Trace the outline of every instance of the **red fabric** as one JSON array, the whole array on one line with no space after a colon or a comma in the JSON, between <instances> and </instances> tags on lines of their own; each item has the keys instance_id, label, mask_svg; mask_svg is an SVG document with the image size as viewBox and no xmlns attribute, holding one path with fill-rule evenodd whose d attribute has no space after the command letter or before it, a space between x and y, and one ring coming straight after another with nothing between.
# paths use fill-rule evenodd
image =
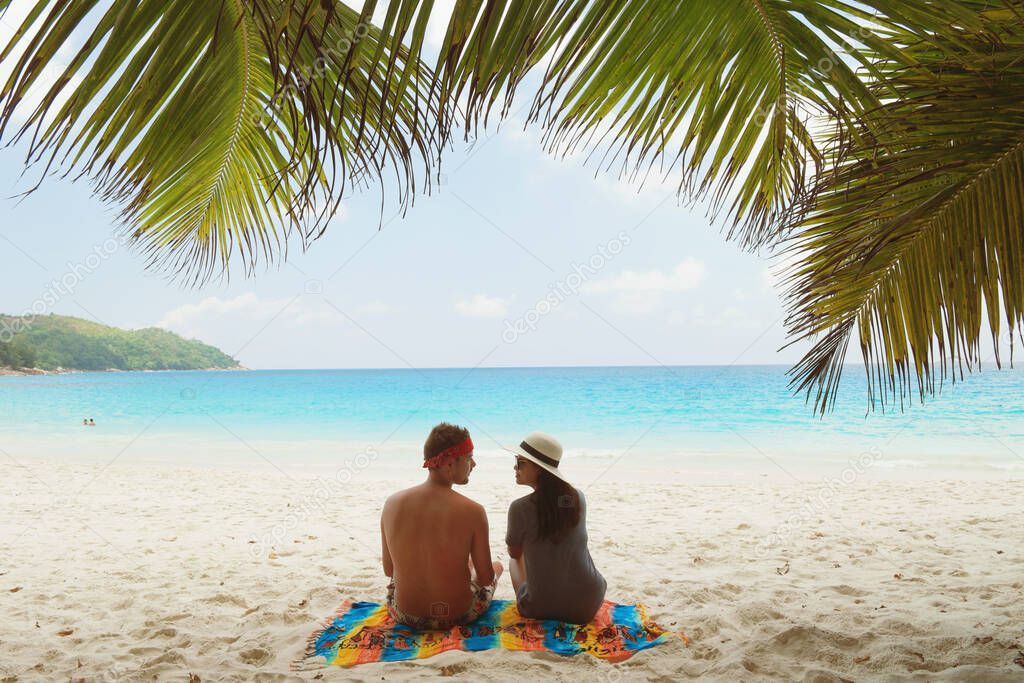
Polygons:
<instances>
[{"instance_id":1,"label":"red fabric","mask_svg":"<svg viewBox=\"0 0 1024 683\"><path fill-rule=\"evenodd\" d=\"M445 450L433 457L424 461L423 468L427 468L431 469L448 464L461 457L472 453L474 448L471 438L467 437L466 440Z\"/></svg>"}]
</instances>

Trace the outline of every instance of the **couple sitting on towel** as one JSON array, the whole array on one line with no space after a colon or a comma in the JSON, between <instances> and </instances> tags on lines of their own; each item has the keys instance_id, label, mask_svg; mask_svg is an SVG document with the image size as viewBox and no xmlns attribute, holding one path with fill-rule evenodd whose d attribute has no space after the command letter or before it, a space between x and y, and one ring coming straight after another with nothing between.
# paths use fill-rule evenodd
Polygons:
<instances>
[{"instance_id":1,"label":"couple sitting on towel","mask_svg":"<svg viewBox=\"0 0 1024 683\"><path fill-rule=\"evenodd\" d=\"M444 629L473 621L487 610L504 567L491 559L487 517L482 505L452 490L453 484L466 484L475 465L469 431L444 422L434 427L424 445L424 467L429 470L425 483L392 494L385 503L381 519L383 569L391 581L388 587L387 607L394 620L420 630ZM519 612L527 618L553 619L580 624L588 623L603 604L606 582L593 563L587 547L584 494L566 482L559 468L562 452L561 444L549 435L537 432L526 437L514 453L516 484L532 487L533 493L514 501L509 508L506 538L510 560L510 572Z\"/></svg>"}]
</instances>

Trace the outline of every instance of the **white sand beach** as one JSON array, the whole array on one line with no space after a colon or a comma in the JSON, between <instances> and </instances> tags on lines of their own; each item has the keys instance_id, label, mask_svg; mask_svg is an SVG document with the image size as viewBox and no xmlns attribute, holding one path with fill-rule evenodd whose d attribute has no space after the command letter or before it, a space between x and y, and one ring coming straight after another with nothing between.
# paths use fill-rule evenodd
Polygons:
<instances>
[{"instance_id":1,"label":"white sand beach","mask_svg":"<svg viewBox=\"0 0 1024 683\"><path fill-rule=\"evenodd\" d=\"M689 483L678 473L666 472L661 480L627 481L615 469L587 487L592 556L607 579L610 600L644 603L660 626L685 632L693 641L674 640L615 666L589 658L500 651L447 653L421 661L293 673L288 664L301 655L306 638L346 598L380 600L386 584L379 565L378 511L387 492L420 479L422 471L368 468L326 486L330 472L265 466L189 468L126 462L89 464L6 458L0 506L0 680L169 680L268 681L302 679L381 681L444 677L476 681L563 680L676 680L699 676L709 680L1021 680L1024 675L1024 556L1020 520L1024 481L857 481L829 490L820 479L797 482L765 478L723 485ZM503 561L506 504L526 492L511 484L511 466L487 462L464 490L490 510L493 553ZM512 598L507 575L495 597Z\"/></svg>"}]
</instances>

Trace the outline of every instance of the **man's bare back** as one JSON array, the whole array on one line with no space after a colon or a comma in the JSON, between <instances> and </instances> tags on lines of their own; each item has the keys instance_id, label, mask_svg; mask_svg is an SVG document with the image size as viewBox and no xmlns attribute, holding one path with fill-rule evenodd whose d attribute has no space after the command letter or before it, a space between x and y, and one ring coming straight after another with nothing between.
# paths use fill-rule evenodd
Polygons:
<instances>
[{"instance_id":1,"label":"man's bare back","mask_svg":"<svg viewBox=\"0 0 1024 683\"><path fill-rule=\"evenodd\" d=\"M393 494L385 503L381 518L383 569L394 582L394 605L403 613L421 618L456 619L467 613L474 601L471 580L484 587L492 584L503 569L500 564L491 562L486 513L481 505L452 490L452 484L466 484L475 464L471 451L464 456L447 460L443 466L431 468L426 482Z\"/></svg>"},{"instance_id":2,"label":"man's bare back","mask_svg":"<svg viewBox=\"0 0 1024 683\"><path fill-rule=\"evenodd\" d=\"M471 573L468 561L474 554L482 561L473 563L480 584L492 583L494 571L490 561L486 515L481 505L449 489L428 482L392 495L385 504L382 515L383 538L392 559L397 604L403 611L424 617L454 617L466 612L472 598L470 587Z\"/></svg>"}]
</instances>

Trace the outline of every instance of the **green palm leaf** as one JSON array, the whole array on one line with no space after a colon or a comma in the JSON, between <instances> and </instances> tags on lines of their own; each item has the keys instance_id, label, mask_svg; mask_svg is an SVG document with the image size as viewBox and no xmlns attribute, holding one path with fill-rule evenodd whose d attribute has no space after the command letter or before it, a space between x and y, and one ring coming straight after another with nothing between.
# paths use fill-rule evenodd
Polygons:
<instances>
[{"instance_id":1,"label":"green palm leaf","mask_svg":"<svg viewBox=\"0 0 1024 683\"><path fill-rule=\"evenodd\" d=\"M504 116L527 73L543 60L549 60L529 115L547 128L551 151L566 152L581 146L602 152L602 162L622 173L645 176L656 164L664 174L677 164L684 178L678 190L689 199L710 195L715 206L728 208L731 235L751 246L773 241L794 220L793 211L806 206L812 177L824 162L807 121L828 112L846 112L848 121L877 107L876 95L855 71L858 65L870 70L878 55L910 64L889 38L894 30L920 35L978 25L977 15L956 2L905 3L886 0L724 0L717 2L642 0L595 2L588 0L457 0L435 70L442 102L463 101L468 130L485 122L496 105ZM386 33L408 38L414 56L418 54L432 2L394 0L381 29Z\"/></svg>"},{"instance_id":2,"label":"green palm leaf","mask_svg":"<svg viewBox=\"0 0 1024 683\"><path fill-rule=\"evenodd\" d=\"M13 139L28 139L29 161L41 160L90 177L101 196L118 204L129 233L156 262L198 280L225 269L234 252L250 271L261 258L269 260L286 250L289 233L299 232L303 244L317 235L337 207L345 185L396 170L403 203L415 185L414 165L418 159L431 168L437 150L423 114L437 114L426 92L427 79L393 83L375 64L382 56L412 75L421 70L404 48L385 45L358 13L342 5L231 0L201 3L159 0L78 1L74 3L39 1L0 58L14 60L12 73L0 92L0 132L13 127L12 117L33 85L47 88L41 103L14 132ZM88 39L51 86L42 81L77 28L89 31ZM12 51L23 37L19 55Z\"/></svg>"},{"instance_id":3,"label":"green palm leaf","mask_svg":"<svg viewBox=\"0 0 1024 683\"><path fill-rule=\"evenodd\" d=\"M433 74L420 61L432 1L396 0L388 4L381 31L368 27L377 1L367 0L360 14L333 0L224 0L212 3L111 0L83 48L16 135L33 134L29 157L57 160L90 174L102 195L123 205L125 222L156 261L168 261L200 278L224 267L234 249L251 268L260 254L269 257L286 247L285 235L297 225L305 239L318 235L331 211L320 209L311 225L302 221L310 207L337 206L340 184L382 175L389 165L397 169L404 202L416 185L413 163L419 158L428 170L456 126L456 103L463 103L467 131L478 127L498 101L504 115L528 71L549 59L529 117L543 121L552 151L604 146L605 160L625 173L646 175L656 164L679 165L684 175L679 190L690 199L712 193L716 207L728 202L733 234L752 246L774 239L807 203L810 180L823 161L807 120L825 111L863 113L878 103L853 67L870 67L876 54L903 59L885 33L897 29L919 34L975 20L958 2L911 4L887 0L731 0L723 2L457 0ZM102 4L95 0L71 3L41 0L0 59L12 59L18 38L31 38L0 94L0 131L8 129L15 110L73 34ZM266 122L255 114L270 109Z\"/></svg>"},{"instance_id":4,"label":"green palm leaf","mask_svg":"<svg viewBox=\"0 0 1024 683\"><path fill-rule=\"evenodd\" d=\"M800 260L792 272L790 334L817 340L809 354L794 368L793 382L822 412L832 404L850 337L857 333L867 370L872 402L906 398L915 382L920 398L934 391L947 374L978 367L983 359L980 340L986 318L998 364L1000 335L1006 334L1011 342L1024 314L1024 57L1024 12L981 14L999 21L986 41L975 37L973 46L940 39L917 43L909 34L899 37L920 67L912 69L890 61L878 66L894 96L880 111L885 124L854 139L844 134L833 142L839 162L819 183L816 204L789 248Z\"/></svg>"}]
</instances>

